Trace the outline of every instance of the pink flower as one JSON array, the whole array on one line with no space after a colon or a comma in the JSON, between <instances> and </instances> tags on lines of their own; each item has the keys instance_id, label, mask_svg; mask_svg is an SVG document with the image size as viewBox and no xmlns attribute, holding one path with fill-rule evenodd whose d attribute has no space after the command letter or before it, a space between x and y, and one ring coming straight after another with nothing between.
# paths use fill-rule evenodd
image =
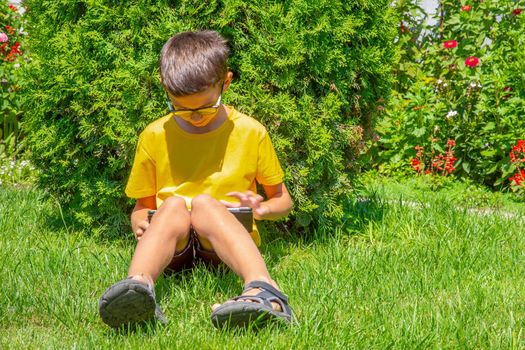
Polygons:
<instances>
[{"instance_id":1,"label":"pink flower","mask_svg":"<svg viewBox=\"0 0 525 350\"><path fill-rule=\"evenodd\" d=\"M469 5L466 5L461 7L461 11L469 11L473 8Z\"/></svg>"},{"instance_id":2,"label":"pink flower","mask_svg":"<svg viewBox=\"0 0 525 350\"><path fill-rule=\"evenodd\" d=\"M468 57L465 61L465 65L471 68L472 68L476 67L479 63L479 58L472 56L470 57Z\"/></svg>"},{"instance_id":3,"label":"pink flower","mask_svg":"<svg viewBox=\"0 0 525 350\"><path fill-rule=\"evenodd\" d=\"M0 43L4 43L8 42L9 38L8 38L7 34L6 34L2 32L0 32Z\"/></svg>"},{"instance_id":4,"label":"pink flower","mask_svg":"<svg viewBox=\"0 0 525 350\"><path fill-rule=\"evenodd\" d=\"M446 49L454 48L457 47L458 42L455 40L448 40L443 43L443 47Z\"/></svg>"},{"instance_id":5,"label":"pink flower","mask_svg":"<svg viewBox=\"0 0 525 350\"><path fill-rule=\"evenodd\" d=\"M518 9L514 9L512 12L512 14L516 16L520 14L521 14L522 10L521 8L516 8Z\"/></svg>"}]
</instances>

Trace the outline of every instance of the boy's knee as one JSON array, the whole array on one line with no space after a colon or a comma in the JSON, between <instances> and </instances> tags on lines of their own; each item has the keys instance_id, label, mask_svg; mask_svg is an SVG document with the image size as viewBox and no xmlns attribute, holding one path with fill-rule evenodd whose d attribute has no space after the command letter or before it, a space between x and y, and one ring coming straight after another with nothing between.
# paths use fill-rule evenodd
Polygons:
<instances>
[{"instance_id":1,"label":"boy's knee","mask_svg":"<svg viewBox=\"0 0 525 350\"><path fill-rule=\"evenodd\" d=\"M163 226L175 228L177 232L185 230L189 230L191 222L190 213L187 208L185 200L183 198L176 196L171 196L164 201L157 212L155 214L153 220L160 220Z\"/></svg>"},{"instance_id":2,"label":"boy's knee","mask_svg":"<svg viewBox=\"0 0 525 350\"><path fill-rule=\"evenodd\" d=\"M205 194L195 196L192 201L191 219L191 223L196 232L197 236L200 238L209 238L209 236L215 230L210 230L210 225L216 225L217 211L221 206L224 207L221 203L209 195Z\"/></svg>"},{"instance_id":3,"label":"boy's knee","mask_svg":"<svg viewBox=\"0 0 525 350\"><path fill-rule=\"evenodd\" d=\"M159 211L187 211L185 200L183 198L176 196L171 196L166 199L162 204L159 209Z\"/></svg>"},{"instance_id":4,"label":"boy's knee","mask_svg":"<svg viewBox=\"0 0 525 350\"><path fill-rule=\"evenodd\" d=\"M207 194L202 194L197 196L192 199L192 213L197 213L201 211L206 212L211 206L215 205L219 202L211 196Z\"/></svg>"}]
</instances>

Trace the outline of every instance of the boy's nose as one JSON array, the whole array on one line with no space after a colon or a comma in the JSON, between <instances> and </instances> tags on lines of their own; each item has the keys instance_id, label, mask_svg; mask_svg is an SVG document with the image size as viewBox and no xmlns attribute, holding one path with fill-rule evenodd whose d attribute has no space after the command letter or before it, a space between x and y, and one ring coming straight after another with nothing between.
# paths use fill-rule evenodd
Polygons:
<instances>
[{"instance_id":1,"label":"boy's nose","mask_svg":"<svg viewBox=\"0 0 525 350\"><path fill-rule=\"evenodd\" d=\"M197 112L193 112L191 116L191 119L194 120L199 120L202 116Z\"/></svg>"}]
</instances>

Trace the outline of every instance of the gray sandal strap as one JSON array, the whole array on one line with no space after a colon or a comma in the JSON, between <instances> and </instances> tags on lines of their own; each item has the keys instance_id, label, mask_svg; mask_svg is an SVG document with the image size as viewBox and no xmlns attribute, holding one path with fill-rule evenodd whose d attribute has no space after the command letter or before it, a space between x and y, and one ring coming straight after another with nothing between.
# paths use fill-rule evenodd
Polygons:
<instances>
[{"instance_id":1,"label":"gray sandal strap","mask_svg":"<svg viewBox=\"0 0 525 350\"><path fill-rule=\"evenodd\" d=\"M246 285L242 295L229 299L233 302L226 302L213 311L211 316L213 324L217 327L231 326L244 327L252 324L259 326L267 323L273 320L278 321L292 322L294 319L292 310L288 303L288 298L282 293L274 287L263 281L252 281ZM249 290L256 288L262 290L255 295L243 295ZM283 311L277 311L273 309L271 302L277 302L281 307Z\"/></svg>"},{"instance_id":2,"label":"gray sandal strap","mask_svg":"<svg viewBox=\"0 0 525 350\"><path fill-rule=\"evenodd\" d=\"M247 284L244 288L243 293L251 289L258 288L268 292L273 296L274 296L282 300L287 303L288 303L288 297L281 292L270 284L266 282L257 280L256 280Z\"/></svg>"},{"instance_id":3,"label":"gray sandal strap","mask_svg":"<svg viewBox=\"0 0 525 350\"><path fill-rule=\"evenodd\" d=\"M262 301L263 304L272 308L271 302L275 302L280 305L284 313L291 316L293 314L292 310L288 304L288 297L270 284L266 282L258 280L256 280L246 284L242 294L251 289L257 288L263 290L252 297L255 297ZM248 299L253 296L247 296L242 295L237 298L244 299Z\"/></svg>"}]
</instances>

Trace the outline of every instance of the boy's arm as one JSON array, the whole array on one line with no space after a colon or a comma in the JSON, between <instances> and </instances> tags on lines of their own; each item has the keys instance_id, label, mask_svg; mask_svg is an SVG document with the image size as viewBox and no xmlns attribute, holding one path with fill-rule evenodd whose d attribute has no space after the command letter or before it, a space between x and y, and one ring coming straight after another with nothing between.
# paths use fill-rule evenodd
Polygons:
<instances>
[{"instance_id":1,"label":"boy's arm","mask_svg":"<svg viewBox=\"0 0 525 350\"><path fill-rule=\"evenodd\" d=\"M251 191L241 192L231 192L226 194L229 196L239 198L239 203L235 203L224 201L220 201L228 207L237 207L244 206L251 207L253 210L254 218L258 220L275 220L286 216L291 210L293 205L291 197L284 183L281 183L276 185L263 185L263 187L268 199L263 202L263 197Z\"/></svg>"},{"instance_id":2,"label":"boy's arm","mask_svg":"<svg viewBox=\"0 0 525 350\"><path fill-rule=\"evenodd\" d=\"M153 196L141 198L137 199L135 206L131 214L131 226L136 238L139 240L142 236L149 225L148 218L148 210L156 210L156 198L153 194Z\"/></svg>"},{"instance_id":3,"label":"boy's arm","mask_svg":"<svg viewBox=\"0 0 525 350\"><path fill-rule=\"evenodd\" d=\"M268 199L260 203L259 205L266 208L266 213L263 214L259 220L276 220L283 217L287 216L290 212L292 210L293 204L291 197L284 183L274 185L262 185Z\"/></svg>"}]
</instances>

